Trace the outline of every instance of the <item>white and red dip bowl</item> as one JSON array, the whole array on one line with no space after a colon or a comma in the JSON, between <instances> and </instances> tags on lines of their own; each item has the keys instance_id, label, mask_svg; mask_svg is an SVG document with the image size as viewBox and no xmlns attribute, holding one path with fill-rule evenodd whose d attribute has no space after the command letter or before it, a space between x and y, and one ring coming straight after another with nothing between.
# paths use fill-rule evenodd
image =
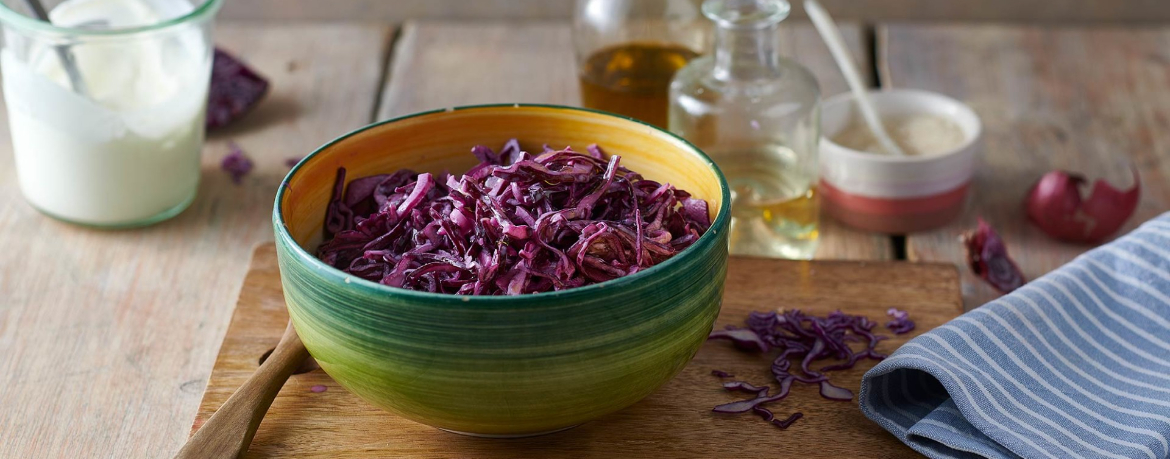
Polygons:
<instances>
[{"instance_id":1,"label":"white and red dip bowl","mask_svg":"<svg viewBox=\"0 0 1170 459\"><path fill-rule=\"evenodd\" d=\"M950 97L928 91L897 89L870 92L870 99L880 117L890 117L926 114L948 119L958 126L964 138L957 146L941 153L918 156L895 156L853 150L835 143L832 139L860 117L852 93L840 94L829 98L823 103L820 151L821 175L820 185L823 209L830 216L850 226L873 232L900 234L923 231L943 226L962 212L970 186L980 145L982 126L980 119L969 106Z\"/></svg>"}]
</instances>

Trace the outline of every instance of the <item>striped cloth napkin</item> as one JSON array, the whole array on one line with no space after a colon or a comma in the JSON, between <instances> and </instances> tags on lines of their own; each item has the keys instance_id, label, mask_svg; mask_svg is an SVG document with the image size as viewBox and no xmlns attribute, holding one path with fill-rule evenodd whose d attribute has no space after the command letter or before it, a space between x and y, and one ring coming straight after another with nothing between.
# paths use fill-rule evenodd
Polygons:
<instances>
[{"instance_id":1,"label":"striped cloth napkin","mask_svg":"<svg viewBox=\"0 0 1170 459\"><path fill-rule=\"evenodd\" d=\"M1092 251L1016 291L912 340L865 375L860 392L860 406L864 414L914 449L931 458L1170 458L1170 217L1168 213L1146 223L1127 236Z\"/></svg>"}]
</instances>

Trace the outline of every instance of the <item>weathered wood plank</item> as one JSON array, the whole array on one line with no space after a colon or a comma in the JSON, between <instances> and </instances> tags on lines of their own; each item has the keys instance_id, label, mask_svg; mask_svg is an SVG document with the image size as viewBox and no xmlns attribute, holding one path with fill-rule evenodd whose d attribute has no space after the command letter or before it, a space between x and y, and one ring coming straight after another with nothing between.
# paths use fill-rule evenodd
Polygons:
<instances>
[{"instance_id":1,"label":"weathered wood plank","mask_svg":"<svg viewBox=\"0 0 1170 459\"><path fill-rule=\"evenodd\" d=\"M527 103L580 104L570 28L561 22L515 23L462 23L425 21L406 24L394 52L378 117L383 119L424 110L482 103ZM845 90L845 84L830 56L811 25L799 22L784 26L781 39L784 52L810 67L819 76L824 94L834 94ZM819 258L862 259L888 259L892 256L888 237L858 232L844 227L829 219L824 219ZM848 25L843 29L850 45L863 65L867 65L859 27Z\"/></svg>"},{"instance_id":2,"label":"weathered wood plank","mask_svg":"<svg viewBox=\"0 0 1170 459\"><path fill-rule=\"evenodd\" d=\"M579 100L572 40L569 26L565 23L504 23L412 22L405 24L392 56L389 73L378 115L381 120L425 110L486 103L553 103L577 105Z\"/></svg>"},{"instance_id":3,"label":"weathered wood plank","mask_svg":"<svg viewBox=\"0 0 1170 459\"><path fill-rule=\"evenodd\" d=\"M1146 219L1170 209L1170 49L1170 28L1049 28L1018 26L920 25L888 25L880 33L882 79L891 86L928 89L945 93L966 101L979 113L984 123L985 144L974 185L971 206L960 219L942 230L913 235L907 239L910 259L962 263L964 253L957 239L962 230L974 227L976 217L981 215L1000 231L1014 257L1030 280L1067 262L1090 247L1053 241L1027 222L1021 205L1028 189L1045 171L1061 168L1128 181L1130 162L1140 171L1144 193L1137 213L1122 231L1128 231ZM973 308L998 295L963 268L966 308Z\"/></svg>"},{"instance_id":4,"label":"weathered wood plank","mask_svg":"<svg viewBox=\"0 0 1170 459\"><path fill-rule=\"evenodd\" d=\"M272 80L272 94L256 111L230 128L211 137L204 150L202 181L196 203L175 219L146 229L127 231L95 231L63 224L38 214L24 202L17 187L6 122L0 130L0 312L0 455L7 457L170 457L186 439L255 245L272 238L270 215L276 187L286 172L285 158L304 155L333 137L369 122L382 76L382 65L391 34L388 26L235 24L220 25L216 41L244 58ZM240 144L257 167L238 187L218 168L230 139Z\"/></svg>"},{"instance_id":5,"label":"weathered wood plank","mask_svg":"<svg viewBox=\"0 0 1170 459\"><path fill-rule=\"evenodd\" d=\"M946 20L1045 22L1156 22L1170 20L1170 4L1162 0L985 0L981 2L925 0L824 0L823 4L839 19L867 21L914 20L919 21ZM235 19L292 20L331 20L402 21L411 19L522 20L567 19L571 14L573 0L333 0L326 2L318 0L247 0L227 2L223 9L224 17ZM793 1L793 17L804 17L801 1Z\"/></svg>"}]
</instances>

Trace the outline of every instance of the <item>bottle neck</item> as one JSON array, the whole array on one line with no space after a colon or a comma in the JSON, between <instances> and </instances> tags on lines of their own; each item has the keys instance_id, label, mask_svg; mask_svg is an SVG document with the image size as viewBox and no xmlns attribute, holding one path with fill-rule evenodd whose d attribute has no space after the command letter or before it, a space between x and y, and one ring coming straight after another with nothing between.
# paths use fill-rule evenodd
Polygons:
<instances>
[{"instance_id":1,"label":"bottle neck","mask_svg":"<svg viewBox=\"0 0 1170 459\"><path fill-rule=\"evenodd\" d=\"M721 80L747 80L773 78L779 73L779 52L776 40L778 24L772 24L765 27L748 29L742 28L716 27L714 57L715 63L714 76Z\"/></svg>"}]
</instances>

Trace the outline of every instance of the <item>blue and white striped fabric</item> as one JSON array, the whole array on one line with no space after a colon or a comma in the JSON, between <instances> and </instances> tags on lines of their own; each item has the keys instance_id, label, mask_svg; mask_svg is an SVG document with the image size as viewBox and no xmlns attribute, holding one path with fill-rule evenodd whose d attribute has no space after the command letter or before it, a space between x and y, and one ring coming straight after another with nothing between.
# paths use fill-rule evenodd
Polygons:
<instances>
[{"instance_id":1,"label":"blue and white striped fabric","mask_svg":"<svg viewBox=\"0 0 1170 459\"><path fill-rule=\"evenodd\" d=\"M863 413L919 452L933 458L1170 458L1170 216L1167 212L1117 241L1096 249L1011 294L987 304L909 342L866 374L859 395Z\"/></svg>"}]
</instances>

